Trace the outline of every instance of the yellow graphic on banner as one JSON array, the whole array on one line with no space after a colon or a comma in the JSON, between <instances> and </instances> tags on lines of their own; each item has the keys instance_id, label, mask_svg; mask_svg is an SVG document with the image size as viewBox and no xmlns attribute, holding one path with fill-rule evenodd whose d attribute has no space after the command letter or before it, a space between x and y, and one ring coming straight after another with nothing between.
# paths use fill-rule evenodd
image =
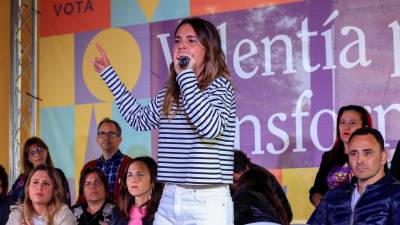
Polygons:
<instances>
[{"instance_id":1,"label":"yellow graphic on banner","mask_svg":"<svg viewBox=\"0 0 400 225\"><path fill-rule=\"evenodd\" d=\"M139 79L142 61L141 51L134 37L130 33L125 30L117 28L109 28L111 29L104 30L99 33L91 40L86 49L83 57L82 68L83 79L89 91L100 100L105 101L112 101L113 97L104 82L96 72L93 67L92 61L94 57L100 57L96 47L96 43L100 44L106 52L113 67L117 72L121 80L129 90L133 89Z\"/></svg>"},{"instance_id":2,"label":"yellow graphic on banner","mask_svg":"<svg viewBox=\"0 0 400 225\"><path fill-rule=\"evenodd\" d=\"M138 5L139 5L146 17L147 21L151 21L154 15L156 9L159 4L159 0L137 0Z\"/></svg>"},{"instance_id":3,"label":"yellow graphic on banner","mask_svg":"<svg viewBox=\"0 0 400 225\"><path fill-rule=\"evenodd\" d=\"M38 96L44 100L40 102L40 107L52 107L70 105L74 105L74 91L75 87L74 80L74 37L73 33L68 35L56 36L54 37L40 38L40 43L38 51L38 61L40 62L38 65L38 81L39 91Z\"/></svg>"},{"instance_id":4,"label":"yellow graphic on banner","mask_svg":"<svg viewBox=\"0 0 400 225\"><path fill-rule=\"evenodd\" d=\"M298 168L294 169L282 169L283 181L284 187L287 187L287 196L292 208L295 220L291 223L303 223L307 220L314 210L314 206L310 203L309 198L309 188L313 185L316 172L317 172L318 168Z\"/></svg>"}]
</instances>

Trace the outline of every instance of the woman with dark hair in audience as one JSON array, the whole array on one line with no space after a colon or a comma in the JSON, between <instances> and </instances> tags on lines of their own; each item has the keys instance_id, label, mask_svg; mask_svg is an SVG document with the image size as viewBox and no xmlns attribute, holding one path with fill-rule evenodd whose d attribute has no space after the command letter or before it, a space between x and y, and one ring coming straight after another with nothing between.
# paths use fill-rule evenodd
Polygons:
<instances>
[{"instance_id":1,"label":"woman with dark hair in audience","mask_svg":"<svg viewBox=\"0 0 400 225\"><path fill-rule=\"evenodd\" d=\"M0 167L0 225L5 225L8 219L8 218L10 211L10 207L11 203L6 195L8 190L8 175L5 169L1 164Z\"/></svg>"},{"instance_id":2,"label":"woman with dark hair in audience","mask_svg":"<svg viewBox=\"0 0 400 225\"><path fill-rule=\"evenodd\" d=\"M44 141L38 137L30 137L25 143L23 147L22 164L23 173L19 175L8 194L10 197L12 202L18 204L22 203L25 194L24 190L25 184L28 176L33 169L39 165L45 165L53 167L53 163L50 155L48 147ZM65 203L69 206L71 206L71 201L70 192L67 179L61 169L55 168L57 172L61 179L64 192L64 196L62 200Z\"/></svg>"},{"instance_id":3,"label":"woman with dark hair in audience","mask_svg":"<svg viewBox=\"0 0 400 225\"><path fill-rule=\"evenodd\" d=\"M119 198L118 209L113 210L113 217L110 225L149 225L153 223L155 212L157 211L163 188L163 184L156 182L157 170L157 163L150 157L144 156L135 158L129 166L125 174L122 182L120 200Z\"/></svg>"},{"instance_id":4,"label":"woman with dark hair in audience","mask_svg":"<svg viewBox=\"0 0 400 225\"><path fill-rule=\"evenodd\" d=\"M289 222L291 222L293 215L291 207L289 202L283 189L273 174L266 169L262 167L251 162L249 158L247 157L245 153L240 150L235 150L234 155L234 168L233 183L231 186L232 196L233 196L240 178L243 174L251 168L261 168L265 170L265 172L268 176L268 183L270 183L273 191L280 201L286 213Z\"/></svg>"},{"instance_id":5,"label":"woman with dark hair in audience","mask_svg":"<svg viewBox=\"0 0 400 225\"><path fill-rule=\"evenodd\" d=\"M78 222L78 225L92 225L107 224L110 222L114 206L110 200L110 196L107 179L101 170L95 167L92 168L88 167L82 171L79 182L79 195L83 197L83 203L73 206L72 210Z\"/></svg>"},{"instance_id":6,"label":"woman with dark hair in audience","mask_svg":"<svg viewBox=\"0 0 400 225\"><path fill-rule=\"evenodd\" d=\"M233 199L234 205L234 217L235 225L255 224L264 225L275 225L280 224L285 225L289 225L288 217L278 197L273 190L270 177L264 168L251 168L243 174L240 178L237 185L237 190L234 195Z\"/></svg>"},{"instance_id":7,"label":"woman with dark hair in audience","mask_svg":"<svg viewBox=\"0 0 400 225\"><path fill-rule=\"evenodd\" d=\"M309 191L310 195L309 197L312 204L316 207L319 203L321 199L329 189L339 186L344 183L347 183L351 181L351 170L348 164L348 141L351 134L360 127L372 127L372 120L370 115L366 109L360 106L352 105L344 106L339 109L336 125L336 138L333 149L323 154L321 163L315 179L314 184Z\"/></svg>"},{"instance_id":8,"label":"woman with dark hair in audience","mask_svg":"<svg viewBox=\"0 0 400 225\"><path fill-rule=\"evenodd\" d=\"M58 172L52 166L42 165L37 165L31 172L27 179L25 187L25 196L22 204L12 207L7 225L76 225L76 219L69 208L61 201L64 197L63 192L64 192Z\"/></svg>"}]
</instances>

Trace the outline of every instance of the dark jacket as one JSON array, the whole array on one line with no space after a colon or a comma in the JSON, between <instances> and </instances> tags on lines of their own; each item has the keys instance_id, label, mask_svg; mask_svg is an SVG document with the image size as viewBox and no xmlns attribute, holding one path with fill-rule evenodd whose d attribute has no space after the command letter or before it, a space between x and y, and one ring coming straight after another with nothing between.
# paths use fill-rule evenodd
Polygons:
<instances>
[{"instance_id":1,"label":"dark jacket","mask_svg":"<svg viewBox=\"0 0 400 225\"><path fill-rule=\"evenodd\" d=\"M9 216L10 212L11 200L6 196L2 194L0 194L0 225L5 225L7 223Z\"/></svg>"},{"instance_id":2,"label":"dark jacket","mask_svg":"<svg viewBox=\"0 0 400 225\"><path fill-rule=\"evenodd\" d=\"M79 225L92 225L96 224L104 223L108 224L111 221L112 213L114 206L113 204L107 201L106 201L100 209L95 213L93 215L88 212L87 209L88 206L87 203L78 204L72 207L71 210L75 216Z\"/></svg>"},{"instance_id":3,"label":"dark jacket","mask_svg":"<svg viewBox=\"0 0 400 225\"><path fill-rule=\"evenodd\" d=\"M344 153L340 153L335 157L330 156L332 155L331 151L325 152L323 153L322 158L319 169L316 176L313 186L312 186L309 191L309 195L310 201L312 196L312 195L316 193L320 193L321 195L325 195L325 194L329 189L327 182L327 177L330 171L336 166L342 166L347 162L348 158Z\"/></svg>"},{"instance_id":4,"label":"dark jacket","mask_svg":"<svg viewBox=\"0 0 400 225\"><path fill-rule=\"evenodd\" d=\"M266 170L266 172L269 176L270 180L270 184L274 192L277 196L279 200L287 215L289 223L291 220L292 222L293 215L291 207L286 195L282 187L274 175L266 169L256 164L251 164L251 167L254 168L262 168Z\"/></svg>"},{"instance_id":5,"label":"dark jacket","mask_svg":"<svg viewBox=\"0 0 400 225\"><path fill-rule=\"evenodd\" d=\"M274 207L263 194L258 192L250 191L242 190L244 191L237 191L233 197L234 207L234 225L241 225L258 222L272 222L281 224L281 220L278 215Z\"/></svg>"},{"instance_id":6,"label":"dark jacket","mask_svg":"<svg viewBox=\"0 0 400 225\"><path fill-rule=\"evenodd\" d=\"M391 175L397 179L400 180L400 140L397 144L396 149L391 162L390 171Z\"/></svg>"},{"instance_id":7,"label":"dark jacket","mask_svg":"<svg viewBox=\"0 0 400 225\"><path fill-rule=\"evenodd\" d=\"M353 212L351 208L351 201L353 192L357 186L353 183L346 184L334 189L328 191L318 206L313 224L316 225L357 225L400 225L400 182L398 181L390 175L385 175L384 177L375 183L367 186L365 191L357 202Z\"/></svg>"}]
</instances>

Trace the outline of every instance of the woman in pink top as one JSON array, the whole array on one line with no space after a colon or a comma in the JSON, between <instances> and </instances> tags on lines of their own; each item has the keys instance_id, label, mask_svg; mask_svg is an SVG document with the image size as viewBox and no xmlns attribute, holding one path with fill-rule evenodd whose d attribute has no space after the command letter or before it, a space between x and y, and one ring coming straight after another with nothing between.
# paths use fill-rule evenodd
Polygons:
<instances>
[{"instance_id":1,"label":"woman in pink top","mask_svg":"<svg viewBox=\"0 0 400 225\"><path fill-rule=\"evenodd\" d=\"M150 156L136 157L129 166L124 176L121 187L121 193L117 208L114 211L110 225L151 225L154 219L154 215L158 207L162 192L163 186L162 184L156 182L157 172L157 164Z\"/></svg>"}]
</instances>

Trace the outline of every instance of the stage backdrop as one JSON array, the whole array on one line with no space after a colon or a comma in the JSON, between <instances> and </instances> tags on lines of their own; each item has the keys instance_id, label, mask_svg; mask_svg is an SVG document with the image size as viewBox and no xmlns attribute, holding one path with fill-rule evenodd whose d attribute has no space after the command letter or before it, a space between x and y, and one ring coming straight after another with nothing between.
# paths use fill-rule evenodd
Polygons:
<instances>
[{"instance_id":1,"label":"stage backdrop","mask_svg":"<svg viewBox=\"0 0 400 225\"><path fill-rule=\"evenodd\" d=\"M111 117L121 123L123 131L122 151L133 157L141 155L157 155L157 132L136 132L125 123L116 109L112 96L91 66L91 59L97 55L94 43L100 43L108 53L112 64L134 96L144 104L148 103L159 89L164 86L171 57L174 29L181 19L190 16L201 16L213 22L218 28L235 88L237 106L236 125L237 131L236 148L241 149L256 163L271 169L285 187L295 215L294 222L305 222L313 208L308 199L308 190L312 184L323 153L331 148L334 138L336 112L341 105L356 104L366 106L373 116L374 125L384 134L387 149L393 149L399 137L400 103L400 28L399 19L400 2L395 0L380 1L372 0L323 1L319 0L299 1L268 1L252 0L242 1L220 0L84 0L80 1L66 0L49 1L41 0L40 5L39 28L39 72L40 126L41 135L50 146L50 151L56 166L62 168L69 180L72 187L76 187L80 171L84 163L101 155L95 140L97 123L105 116Z\"/></svg>"}]
</instances>

